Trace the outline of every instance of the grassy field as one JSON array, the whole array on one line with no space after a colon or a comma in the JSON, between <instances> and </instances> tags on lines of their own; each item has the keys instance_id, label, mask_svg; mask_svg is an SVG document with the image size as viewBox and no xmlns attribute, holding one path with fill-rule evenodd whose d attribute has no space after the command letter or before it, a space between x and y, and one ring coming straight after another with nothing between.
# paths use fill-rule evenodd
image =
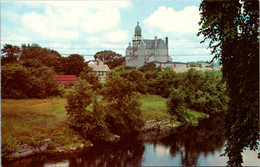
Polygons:
<instances>
[{"instance_id":1,"label":"grassy field","mask_svg":"<svg viewBox=\"0 0 260 167\"><path fill-rule=\"evenodd\" d=\"M2 132L2 137L5 138L11 136L15 138L22 143L33 144L42 139L51 138L55 145L60 147L64 149L68 149L72 146L78 145L82 143L90 144L90 142L85 140L68 127L66 123L67 117L65 106L66 106L66 99L62 98L52 98L50 99L40 99L18 100L12 100L2 99L1 104L2 124L1 128ZM166 103L167 99L161 97L156 95L141 95L141 101L142 105L141 107L143 119L145 122L149 120L159 120L170 119L172 123L178 123L175 116L172 116L167 113ZM194 111L189 111L193 118L198 118L204 115Z\"/></svg>"},{"instance_id":2,"label":"grassy field","mask_svg":"<svg viewBox=\"0 0 260 167\"><path fill-rule=\"evenodd\" d=\"M68 149L70 146L77 145L85 141L73 131L67 127L66 122L67 118L65 106L66 104L66 99L52 98L54 99L41 99L19 100L8 100L2 99L1 106L1 114L2 119L1 122L2 124L1 129L3 138L8 138L6 137L12 136L22 143L25 143L33 145L37 144L37 142L42 140L48 138L52 139L56 146L60 146L64 149Z\"/></svg>"}]
</instances>

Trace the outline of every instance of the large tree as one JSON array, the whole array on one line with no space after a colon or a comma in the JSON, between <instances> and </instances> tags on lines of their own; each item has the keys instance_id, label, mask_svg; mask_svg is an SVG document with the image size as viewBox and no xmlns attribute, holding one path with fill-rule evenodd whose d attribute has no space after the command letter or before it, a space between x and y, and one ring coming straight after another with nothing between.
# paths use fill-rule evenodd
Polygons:
<instances>
[{"instance_id":1,"label":"large tree","mask_svg":"<svg viewBox=\"0 0 260 167\"><path fill-rule=\"evenodd\" d=\"M29 45L23 44L21 47L21 55L19 60L22 61L24 66L29 67L41 67L45 66L49 67L53 67L55 70L56 72L56 67L58 67L60 63L59 58L60 60L61 56L57 51L46 48L43 48L41 47L37 44L27 44Z\"/></svg>"},{"instance_id":2,"label":"large tree","mask_svg":"<svg viewBox=\"0 0 260 167\"><path fill-rule=\"evenodd\" d=\"M9 44L5 44L3 49L1 50L2 52L1 60L1 64L2 66L9 63L16 63L18 60L20 53L20 48L18 46L14 46Z\"/></svg>"},{"instance_id":3,"label":"large tree","mask_svg":"<svg viewBox=\"0 0 260 167\"><path fill-rule=\"evenodd\" d=\"M76 54L72 54L67 57L63 59L64 64L63 65L63 72L68 75L75 75L79 76L80 72L82 71L85 65L84 61L84 57L80 55Z\"/></svg>"},{"instance_id":4,"label":"large tree","mask_svg":"<svg viewBox=\"0 0 260 167\"><path fill-rule=\"evenodd\" d=\"M227 82L229 89L230 99L229 110L227 114L226 129L226 136L228 140L225 151L225 154L229 157L228 166L241 166L243 159L241 154L246 147L249 147L254 150L258 148L259 120L259 2L256 0L245 0L221 1L203 0L200 6L201 21L200 23L201 27L198 35L202 34L205 38L210 40L209 46L212 50L212 54L216 54L214 58L219 58L223 65L223 77Z\"/></svg>"},{"instance_id":5,"label":"large tree","mask_svg":"<svg viewBox=\"0 0 260 167\"><path fill-rule=\"evenodd\" d=\"M125 59L122 55L119 54L110 50L107 50L98 52L94 55L95 60L102 61L109 66L109 68L113 69L114 68L118 66L124 65Z\"/></svg>"}]
</instances>

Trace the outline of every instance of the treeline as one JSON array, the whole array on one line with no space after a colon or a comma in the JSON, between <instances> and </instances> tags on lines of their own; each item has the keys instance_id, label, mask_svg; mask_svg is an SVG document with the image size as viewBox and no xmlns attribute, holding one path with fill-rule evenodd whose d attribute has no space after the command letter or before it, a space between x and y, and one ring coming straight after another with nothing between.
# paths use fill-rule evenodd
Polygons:
<instances>
[{"instance_id":1,"label":"treeline","mask_svg":"<svg viewBox=\"0 0 260 167\"><path fill-rule=\"evenodd\" d=\"M72 54L66 57L61 56L57 51L45 48L43 48L36 44L21 45L21 47L15 46L16 45L5 44L2 50L1 63L2 68L1 73L1 86L2 98L44 98L52 96L59 96L62 94L62 90L58 83L54 80L55 74L68 75L74 75L79 76L83 69L88 67L82 55ZM105 55L106 57L105 61L110 65L110 69L123 64L124 60L121 55L115 53L111 51L104 51L98 52L95 56L96 59L101 60Z\"/></svg>"}]
</instances>

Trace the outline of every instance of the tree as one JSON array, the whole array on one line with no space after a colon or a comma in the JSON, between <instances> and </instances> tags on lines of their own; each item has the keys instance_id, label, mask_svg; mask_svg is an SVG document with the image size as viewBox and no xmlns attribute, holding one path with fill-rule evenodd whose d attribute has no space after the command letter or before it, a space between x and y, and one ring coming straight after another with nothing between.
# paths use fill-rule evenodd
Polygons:
<instances>
[{"instance_id":1,"label":"tree","mask_svg":"<svg viewBox=\"0 0 260 167\"><path fill-rule=\"evenodd\" d=\"M25 67L18 63L16 64L8 64L2 67L1 73L2 95L3 98L14 98L18 99L23 98L44 98L52 96L57 96L61 95L61 90L59 89L59 85L54 79L54 71L48 67L33 68L29 68Z\"/></svg>"},{"instance_id":2,"label":"tree","mask_svg":"<svg viewBox=\"0 0 260 167\"><path fill-rule=\"evenodd\" d=\"M132 85L134 90L132 90L143 94L147 93L146 92L146 85L144 75L143 73L133 68L130 68L126 66L121 66L116 68L110 73L116 73L120 75L120 77L130 82L131 82Z\"/></svg>"},{"instance_id":3,"label":"tree","mask_svg":"<svg viewBox=\"0 0 260 167\"><path fill-rule=\"evenodd\" d=\"M170 94L170 89L173 87L177 87L179 85L178 78L176 72L168 67L163 70L158 72L157 75L158 75L155 81L156 93L161 96L164 97L168 98Z\"/></svg>"},{"instance_id":4,"label":"tree","mask_svg":"<svg viewBox=\"0 0 260 167\"><path fill-rule=\"evenodd\" d=\"M179 120L183 122L187 121L183 118L188 117L185 111L189 109L197 111L208 114L214 114L227 111L227 104L229 99L226 92L226 83L223 82L221 72L217 71L198 71L191 69L186 72L178 76L175 82L170 90L170 96L169 100L167 104L169 113L174 114L172 115L177 115Z\"/></svg>"},{"instance_id":5,"label":"tree","mask_svg":"<svg viewBox=\"0 0 260 167\"><path fill-rule=\"evenodd\" d=\"M101 102L98 98L97 94L91 89L91 85L87 82L79 79L76 83L75 86L75 91L71 92L67 100L68 104L66 107L67 112L69 116L68 121L69 125L76 131L78 132L84 137L88 139L96 142L99 141L109 141L112 137L111 133L109 131L107 123L105 121L106 113L104 110L105 107L102 107Z\"/></svg>"},{"instance_id":6,"label":"tree","mask_svg":"<svg viewBox=\"0 0 260 167\"><path fill-rule=\"evenodd\" d=\"M19 64L8 64L1 67L1 92L2 98L28 98L28 96L27 94L32 88L30 81L30 73L27 68Z\"/></svg>"},{"instance_id":7,"label":"tree","mask_svg":"<svg viewBox=\"0 0 260 167\"><path fill-rule=\"evenodd\" d=\"M95 72L92 71L93 68L89 67L90 66L85 66L79 76L82 80L85 80L92 85L93 90L97 91L101 89L102 87L101 82L100 84L99 79Z\"/></svg>"},{"instance_id":8,"label":"tree","mask_svg":"<svg viewBox=\"0 0 260 167\"><path fill-rule=\"evenodd\" d=\"M113 70L108 73L107 81L103 88L102 94L104 99L107 103L106 108L108 113L106 120L112 133L122 135L139 132L143 125L144 124L142 118L140 107L141 105L139 101L139 97L136 91L136 85L127 77L121 77L121 73L116 70Z\"/></svg>"},{"instance_id":9,"label":"tree","mask_svg":"<svg viewBox=\"0 0 260 167\"><path fill-rule=\"evenodd\" d=\"M144 73L146 82L147 92L151 94L156 94L157 92L157 87L156 89L157 81L158 74L161 70L162 69L158 67L157 68L155 63L151 62L152 63L148 63L141 67L139 70Z\"/></svg>"},{"instance_id":10,"label":"tree","mask_svg":"<svg viewBox=\"0 0 260 167\"><path fill-rule=\"evenodd\" d=\"M21 53L20 60L18 61L22 61L24 66L29 67L44 67L42 66L53 67L57 72L57 68L55 68L60 66L60 62L59 60L61 57L61 55L56 51L45 48L40 47L38 44L34 44L30 45L31 44L25 45L24 43L21 47Z\"/></svg>"},{"instance_id":11,"label":"tree","mask_svg":"<svg viewBox=\"0 0 260 167\"><path fill-rule=\"evenodd\" d=\"M83 69L85 65L83 56L76 54L72 54L70 55L66 58L64 59L65 63L63 66L63 70L65 74L70 75L75 75L79 76L80 73Z\"/></svg>"},{"instance_id":12,"label":"tree","mask_svg":"<svg viewBox=\"0 0 260 167\"><path fill-rule=\"evenodd\" d=\"M1 64L2 66L9 63L17 63L18 61L19 56L21 52L19 47L18 46L14 46L9 44L5 44L3 49L0 51L2 51Z\"/></svg>"},{"instance_id":13,"label":"tree","mask_svg":"<svg viewBox=\"0 0 260 167\"><path fill-rule=\"evenodd\" d=\"M201 42L203 42L207 39L211 40L209 46L212 50L212 54L216 54L214 58L220 58L221 62L223 65L223 77L227 82L229 89L230 100L228 113L226 119L226 136L228 140L225 151L225 154L229 157L228 166L241 166L243 159L241 154L246 147L249 147L254 150L258 148L259 122L259 2L256 0L215 1L203 0L200 6L201 16L200 26L201 25L198 35L203 35L205 39Z\"/></svg>"},{"instance_id":14,"label":"tree","mask_svg":"<svg viewBox=\"0 0 260 167\"><path fill-rule=\"evenodd\" d=\"M94 56L95 60L100 61L102 61L109 66L110 69L112 69L119 66L124 65L125 59L122 55L116 53L110 50L104 50L106 51L101 51L96 53Z\"/></svg>"}]
</instances>

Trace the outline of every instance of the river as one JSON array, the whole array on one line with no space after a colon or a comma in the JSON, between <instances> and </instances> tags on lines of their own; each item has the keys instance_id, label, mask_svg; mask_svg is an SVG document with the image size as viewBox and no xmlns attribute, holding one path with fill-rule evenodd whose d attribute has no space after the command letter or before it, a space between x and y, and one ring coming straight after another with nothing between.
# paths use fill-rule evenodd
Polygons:
<instances>
[{"instance_id":1,"label":"river","mask_svg":"<svg viewBox=\"0 0 260 167\"><path fill-rule=\"evenodd\" d=\"M224 132L223 125L223 118L220 115L199 121L197 125L188 125L179 127L170 133L153 136L147 141L138 140L133 138L124 139L115 144L103 146L103 145L92 147L94 148L74 155L59 156L47 154L38 155L10 162L3 162L3 166L8 167L20 166L21 167L29 166L38 167L80 167L87 166L100 167L107 166L111 167L124 166L226 166L228 158L220 155L224 152L226 140L222 133ZM242 165L245 166L259 166L260 162L257 157L258 151L245 150L243 154L244 161Z\"/></svg>"}]
</instances>

